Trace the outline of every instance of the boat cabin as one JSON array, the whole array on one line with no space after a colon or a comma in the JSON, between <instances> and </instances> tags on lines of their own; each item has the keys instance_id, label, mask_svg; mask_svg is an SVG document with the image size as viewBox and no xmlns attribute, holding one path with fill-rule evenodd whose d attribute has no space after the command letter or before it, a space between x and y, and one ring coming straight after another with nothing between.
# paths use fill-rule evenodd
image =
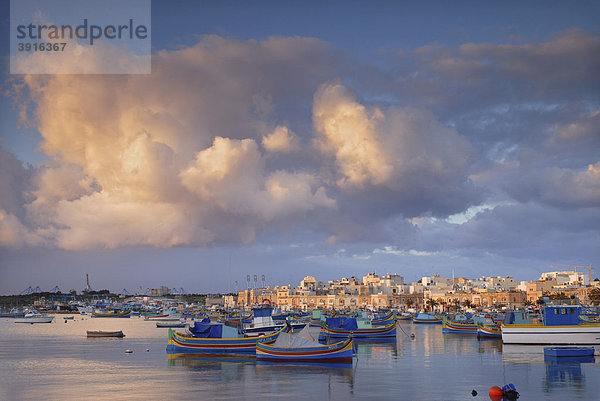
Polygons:
<instances>
[{"instance_id":1,"label":"boat cabin","mask_svg":"<svg viewBox=\"0 0 600 401\"><path fill-rule=\"evenodd\" d=\"M544 308L543 313L543 321L545 326L550 326L579 325L579 316L581 311L581 307L576 305L562 305L560 306L549 306Z\"/></svg>"}]
</instances>

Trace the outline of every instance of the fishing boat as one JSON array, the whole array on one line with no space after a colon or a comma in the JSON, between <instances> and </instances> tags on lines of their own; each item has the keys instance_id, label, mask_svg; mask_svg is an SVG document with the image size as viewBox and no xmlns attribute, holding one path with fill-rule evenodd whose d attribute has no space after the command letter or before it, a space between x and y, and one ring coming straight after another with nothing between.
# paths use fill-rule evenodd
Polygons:
<instances>
[{"instance_id":1,"label":"fishing boat","mask_svg":"<svg viewBox=\"0 0 600 401\"><path fill-rule=\"evenodd\" d=\"M100 318L130 318L131 314L131 311L112 311L102 312L96 311L91 314L91 317Z\"/></svg>"},{"instance_id":2,"label":"fishing boat","mask_svg":"<svg viewBox=\"0 0 600 401\"><path fill-rule=\"evenodd\" d=\"M438 317L427 313L421 312L412 318L413 323L422 324L440 324L442 323L442 319Z\"/></svg>"},{"instance_id":3,"label":"fishing boat","mask_svg":"<svg viewBox=\"0 0 600 401\"><path fill-rule=\"evenodd\" d=\"M478 327L477 324L472 321L467 323L465 322L454 322L450 320L443 316L442 332L445 333L471 334L477 334Z\"/></svg>"},{"instance_id":4,"label":"fishing boat","mask_svg":"<svg viewBox=\"0 0 600 401\"><path fill-rule=\"evenodd\" d=\"M408 312L403 312L396 316L396 319L397 321L412 320L413 316L414 316L412 313Z\"/></svg>"},{"instance_id":5,"label":"fishing boat","mask_svg":"<svg viewBox=\"0 0 600 401\"><path fill-rule=\"evenodd\" d=\"M25 312L21 309L17 308L14 308L9 311L0 312L0 318L21 318L25 316Z\"/></svg>"},{"instance_id":6,"label":"fishing boat","mask_svg":"<svg viewBox=\"0 0 600 401\"><path fill-rule=\"evenodd\" d=\"M600 323L584 323L579 320L579 315L581 310L581 306L571 305L564 305L560 306L548 306L543 309L543 323L513 323L514 319L514 314L510 313L506 315L505 320L501 327L503 343L510 344L572 344L576 345L581 344L600 344Z\"/></svg>"},{"instance_id":7,"label":"fishing boat","mask_svg":"<svg viewBox=\"0 0 600 401\"><path fill-rule=\"evenodd\" d=\"M251 323L243 323L243 330L247 336L263 335L281 330L284 326L286 322L275 322L272 318L272 306L261 306L253 309L253 318ZM306 322L291 322L290 325L293 330L300 330L306 326Z\"/></svg>"},{"instance_id":8,"label":"fishing boat","mask_svg":"<svg viewBox=\"0 0 600 401\"><path fill-rule=\"evenodd\" d=\"M186 323L184 322L156 322L156 327L159 328L179 328L186 327Z\"/></svg>"},{"instance_id":9,"label":"fishing boat","mask_svg":"<svg viewBox=\"0 0 600 401\"><path fill-rule=\"evenodd\" d=\"M176 308L172 307L162 311L160 313L153 315L149 315L145 316L144 320L161 321L167 321L165 322L174 321L179 321L182 317L182 313L177 312Z\"/></svg>"},{"instance_id":10,"label":"fishing boat","mask_svg":"<svg viewBox=\"0 0 600 401\"><path fill-rule=\"evenodd\" d=\"M477 329L477 338L502 338L501 327L496 324L478 324Z\"/></svg>"},{"instance_id":11,"label":"fishing boat","mask_svg":"<svg viewBox=\"0 0 600 401\"><path fill-rule=\"evenodd\" d=\"M582 323L600 323L600 319L596 316L585 315L581 315L580 314L579 319Z\"/></svg>"},{"instance_id":12,"label":"fishing boat","mask_svg":"<svg viewBox=\"0 0 600 401\"><path fill-rule=\"evenodd\" d=\"M32 324L37 323L50 323L54 320L54 316L50 316L43 314L39 313L37 310L31 309L21 318L17 318L13 321L16 323L28 323Z\"/></svg>"},{"instance_id":13,"label":"fishing boat","mask_svg":"<svg viewBox=\"0 0 600 401\"><path fill-rule=\"evenodd\" d=\"M257 361L288 363L352 363L354 353L352 338L329 345L323 345L313 340L297 335L281 332L274 344L257 343L256 348L256 357Z\"/></svg>"},{"instance_id":14,"label":"fishing boat","mask_svg":"<svg viewBox=\"0 0 600 401\"><path fill-rule=\"evenodd\" d=\"M390 311L390 312L383 315L374 317L371 321L371 325L374 326L382 326L391 324L394 320L394 313Z\"/></svg>"},{"instance_id":15,"label":"fishing boat","mask_svg":"<svg viewBox=\"0 0 600 401\"><path fill-rule=\"evenodd\" d=\"M351 336L354 339L378 339L396 337L396 323L394 320L390 325L371 327L359 327L355 318L334 317L336 318L327 318L321 329L319 336L319 341L325 341L330 338L347 338Z\"/></svg>"},{"instance_id":16,"label":"fishing boat","mask_svg":"<svg viewBox=\"0 0 600 401\"><path fill-rule=\"evenodd\" d=\"M180 333L169 328L169 338L167 348L167 353L203 353L207 354L222 353L228 353L232 354L241 353L255 353L257 343L265 343L269 344L275 342L279 334L284 331L283 325L279 331L265 335L250 337L245 337L239 334L238 330L221 324L215 324L207 323L202 328L198 321L196 325L195 335Z\"/></svg>"},{"instance_id":17,"label":"fishing boat","mask_svg":"<svg viewBox=\"0 0 600 401\"><path fill-rule=\"evenodd\" d=\"M125 337L124 333L121 331L89 331L89 329L86 333L88 338L89 337L116 337L120 338Z\"/></svg>"},{"instance_id":18,"label":"fishing boat","mask_svg":"<svg viewBox=\"0 0 600 401\"><path fill-rule=\"evenodd\" d=\"M86 306L77 306L78 312L83 315L91 315L95 312L96 308L94 306L90 305Z\"/></svg>"}]
</instances>

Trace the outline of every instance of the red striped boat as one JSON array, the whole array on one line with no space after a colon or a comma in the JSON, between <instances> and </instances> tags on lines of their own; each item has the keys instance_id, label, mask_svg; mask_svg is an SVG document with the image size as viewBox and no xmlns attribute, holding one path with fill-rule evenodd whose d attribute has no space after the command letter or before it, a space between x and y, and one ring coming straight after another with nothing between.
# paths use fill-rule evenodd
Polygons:
<instances>
[{"instance_id":1,"label":"red striped boat","mask_svg":"<svg viewBox=\"0 0 600 401\"><path fill-rule=\"evenodd\" d=\"M111 311L107 312L96 312L92 313L91 317L104 318L130 318L131 314L131 311L122 311L116 312Z\"/></svg>"},{"instance_id":2,"label":"red striped boat","mask_svg":"<svg viewBox=\"0 0 600 401\"><path fill-rule=\"evenodd\" d=\"M352 359L354 354L352 338L329 345L317 345L301 347L281 347L260 343L256 347L256 361L281 362L290 363L297 362L308 363L306 362L325 363L352 363Z\"/></svg>"},{"instance_id":3,"label":"red striped boat","mask_svg":"<svg viewBox=\"0 0 600 401\"><path fill-rule=\"evenodd\" d=\"M374 326L382 326L391 324L394 320L394 312L390 312L384 316L372 319L371 321L371 325Z\"/></svg>"},{"instance_id":4,"label":"red striped boat","mask_svg":"<svg viewBox=\"0 0 600 401\"><path fill-rule=\"evenodd\" d=\"M227 338L203 338L195 337L173 331L169 328L169 338L167 348L167 353L205 353L209 354L214 353L255 353L257 343L264 343L269 344L275 342L278 336L285 329L285 325L279 331L266 335L251 337Z\"/></svg>"},{"instance_id":5,"label":"red striped boat","mask_svg":"<svg viewBox=\"0 0 600 401\"><path fill-rule=\"evenodd\" d=\"M355 339L374 339L396 337L396 322L394 321L389 325L367 328L360 328L348 329L331 327L326 324L322 325L319 337L320 341L330 338L344 338L351 337Z\"/></svg>"}]
</instances>

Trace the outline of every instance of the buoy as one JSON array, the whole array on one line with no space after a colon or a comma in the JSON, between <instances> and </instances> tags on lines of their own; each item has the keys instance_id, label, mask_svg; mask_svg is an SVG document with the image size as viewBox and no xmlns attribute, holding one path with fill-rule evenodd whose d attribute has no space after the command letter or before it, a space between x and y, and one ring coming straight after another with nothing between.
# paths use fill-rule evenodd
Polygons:
<instances>
[{"instance_id":1,"label":"buoy","mask_svg":"<svg viewBox=\"0 0 600 401\"><path fill-rule=\"evenodd\" d=\"M503 395L505 399L510 400L515 400L519 398L519 394L516 389L513 383L510 383L502 387Z\"/></svg>"},{"instance_id":2,"label":"buoy","mask_svg":"<svg viewBox=\"0 0 600 401\"><path fill-rule=\"evenodd\" d=\"M501 388L497 386L494 386L490 388L489 392L489 396L492 401L500 401L502 398L504 394Z\"/></svg>"},{"instance_id":3,"label":"buoy","mask_svg":"<svg viewBox=\"0 0 600 401\"><path fill-rule=\"evenodd\" d=\"M125 350L125 353L133 353L133 351L129 349Z\"/></svg>"}]
</instances>

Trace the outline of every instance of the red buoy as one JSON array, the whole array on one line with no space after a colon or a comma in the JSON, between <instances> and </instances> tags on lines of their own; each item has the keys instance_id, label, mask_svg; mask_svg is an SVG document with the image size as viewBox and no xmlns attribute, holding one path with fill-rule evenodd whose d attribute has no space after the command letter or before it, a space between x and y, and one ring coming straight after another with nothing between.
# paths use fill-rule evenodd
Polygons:
<instances>
[{"instance_id":1,"label":"red buoy","mask_svg":"<svg viewBox=\"0 0 600 401\"><path fill-rule=\"evenodd\" d=\"M489 392L489 396L492 401L499 401L502 399L503 395L503 391L500 387L496 386L494 386L490 388Z\"/></svg>"}]
</instances>

